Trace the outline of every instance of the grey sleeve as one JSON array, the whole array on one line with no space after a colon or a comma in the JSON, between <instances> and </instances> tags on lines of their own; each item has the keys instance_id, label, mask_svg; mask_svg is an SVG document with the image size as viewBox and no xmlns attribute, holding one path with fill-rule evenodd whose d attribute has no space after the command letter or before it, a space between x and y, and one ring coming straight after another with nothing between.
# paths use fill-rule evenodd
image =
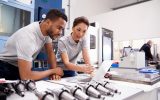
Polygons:
<instances>
[{"instance_id":1,"label":"grey sleeve","mask_svg":"<svg viewBox=\"0 0 160 100\"><path fill-rule=\"evenodd\" d=\"M63 41L59 40L58 43L58 50L60 54L63 52L67 52L67 50L66 46Z\"/></svg>"}]
</instances>

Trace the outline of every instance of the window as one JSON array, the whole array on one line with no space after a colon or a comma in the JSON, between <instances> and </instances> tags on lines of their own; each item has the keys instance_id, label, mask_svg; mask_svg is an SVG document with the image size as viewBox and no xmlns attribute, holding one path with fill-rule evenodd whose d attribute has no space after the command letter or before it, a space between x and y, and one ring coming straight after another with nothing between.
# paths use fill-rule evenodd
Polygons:
<instances>
[{"instance_id":1,"label":"window","mask_svg":"<svg viewBox=\"0 0 160 100\"><path fill-rule=\"evenodd\" d=\"M10 36L16 31L20 28L25 26L29 24L30 23L31 13L28 11L27 11L13 7L3 4L0 4L0 35L3 36Z\"/></svg>"}]
</instances>

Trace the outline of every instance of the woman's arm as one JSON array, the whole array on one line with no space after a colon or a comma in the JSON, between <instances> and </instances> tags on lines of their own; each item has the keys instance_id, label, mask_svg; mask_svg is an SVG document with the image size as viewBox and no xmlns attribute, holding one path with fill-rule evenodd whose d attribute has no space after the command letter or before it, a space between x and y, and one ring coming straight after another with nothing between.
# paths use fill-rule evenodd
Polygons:
<instances>
[{"instance_id":1,"label":"woman's arm","mask_svg":"<svg viewBox=\"0 0 160 100\"><path fill-rule=\"evenodd\" d=\"M85 64L87 64L91 66L89 52L88 54L88 49L87 48L83 48L82 50L82 54Z\"/></svg>"},{"instance_id":2,"label":"woman's arm","mask_svg":"<svg viewBox=\"0 0 160 100\"><path fill-rule=\"evenodd\" d=\"M67 69L77 71L82 72L82 67L72 63L69 61L68 54L66 52L62 52L61 55L62 60L64 64Z\"/></svg>"},{"instance_id":3,"label":"woman's arm","mask_svg":"<svg viewBox=\"0 0 160 100\"><path fill-rule=\"evenodd\" d=\"M91 66L85 65L81 66L73 64L74 63L69 62L68 54L66 52L62 52L61 55L62 60L66 68L70 70L82 72L87 73L89 74L93 72L93 68Z\"/></svg>"}]
</instances>

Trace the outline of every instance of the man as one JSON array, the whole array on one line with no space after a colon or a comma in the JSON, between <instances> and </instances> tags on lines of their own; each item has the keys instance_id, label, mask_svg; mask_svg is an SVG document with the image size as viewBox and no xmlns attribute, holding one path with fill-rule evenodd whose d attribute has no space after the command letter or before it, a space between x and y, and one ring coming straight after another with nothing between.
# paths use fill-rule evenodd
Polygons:
<instances>
[{"instance_id":1,"label":"man","mask_svg":"<svg viewBox=\"0 0 160 100\"><path fill-rule=\"evenodd\" d=\"M52 46L52 39L54 39L58 37L66 25L67 19L66 15L59 11L60 10L52 9L47 13L46 17L43 21L31 23L31 24L20 29L11 36L6 43L4 52L0 53L0 78L4 78L12 80L19 79L25 80L30 79L35 80L39 80L48 76L54 76L51 78L58 79L62 76L63 76L63 71L61 68L57 67L55 54L54 54ZM32 62L36 57L40 51L43 46L45 47L47 55L48 55L48 61L51 67L51 69L44 71L38 72L40 71L33 71L31 70L32 66Z\"/></svg>"},{"instance_id":2,"label":"man","mask_svg":"<svg viewBox=\"0 0 160 100\"><path fill-rule=\"evenodd\" d=\"M152 41L150 39L148 42L143 45L140 49L140 51L144 51L145 53L145 59L148 60L153 60L153 59L150 48L151 48L152 44Z\"/></svg>"}]
</instances>

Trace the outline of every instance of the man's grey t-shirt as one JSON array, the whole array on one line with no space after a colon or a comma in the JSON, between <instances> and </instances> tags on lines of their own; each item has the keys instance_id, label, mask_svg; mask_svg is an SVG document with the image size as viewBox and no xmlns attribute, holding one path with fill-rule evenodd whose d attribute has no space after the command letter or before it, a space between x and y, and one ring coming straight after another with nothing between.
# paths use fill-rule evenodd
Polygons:
<instances>
[{"instance_id":1,"label":"man's grey t-shirt","mask_svg":"<svg viewBox=\"0 0 160 100\"><path fill-rule=\"evenodd\" d=\"M64 68L64 65L61 58L61 54L64 52L66 52L68 56L70 62L76 64L76 61L79 54L82 50L83 48L87 48L88 47L87 44L86 39L85 37L81 39L80 40L78 43L75 42L72 37L70 33L70 35L64 36L59 39L58 44L57 60L57 62L59 62L58 66L60 66L65 69L67 68Z\"/></svg>"},{"instance_id":2,"label":"man's grey t-shirt","mask_svg":"<svg viewBox=\"0 0 160 100\"><path fill-rule=\"evenodd\" d=\"M27 61L32 62L36 57L46 42L47 43L52 43L52 41L50 37L48 36L44 36L41 31L40 27L39 22L34 22L20 29L13 34L7 41L5 45L4 51L0 52L0 60L7 62L15 66L19 66L18 65L17 63L18 59L22 59Z\"/></svg>"}]
</instances>

